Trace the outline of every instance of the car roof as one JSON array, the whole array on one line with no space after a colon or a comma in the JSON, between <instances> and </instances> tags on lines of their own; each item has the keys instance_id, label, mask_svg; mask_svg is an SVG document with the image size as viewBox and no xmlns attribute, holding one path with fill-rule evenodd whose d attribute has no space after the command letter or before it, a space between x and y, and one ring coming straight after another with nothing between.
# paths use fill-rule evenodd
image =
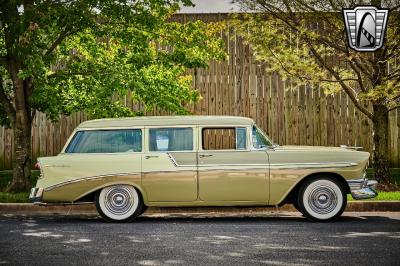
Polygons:
<instances>
[{"instance_id":1,"label":"car roof","mask_svg":"<svg viewBox=\"0 0 400 266\"><path fill-rule=\"evenodd\" d=\"M80 124L77 129L109 128L123 128L139 126L163 126L190 125L198 125L221 126L227 125L240 126L246 126L254 124L253 120L247 117L231 116L194 116L186 115L184 116L149 116L141 117L119 118L98 119L86 121Z\"/></svg>"}]
</instances>

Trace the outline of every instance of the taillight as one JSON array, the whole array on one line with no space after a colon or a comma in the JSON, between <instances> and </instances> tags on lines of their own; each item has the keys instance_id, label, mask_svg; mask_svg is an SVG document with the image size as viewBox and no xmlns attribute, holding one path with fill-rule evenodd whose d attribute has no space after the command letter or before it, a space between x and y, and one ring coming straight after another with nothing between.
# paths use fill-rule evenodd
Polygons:
<instances>
[{"instance_id":1,"label":"taillight","mask_svg":"<svg viewBox=\"0 0 400 266\"><path fill-rule=\"evenodd\" d=\"M40 166L39 162L36 162L33 167L34 170L40 170Z\"/></svg>"}]
</instances>

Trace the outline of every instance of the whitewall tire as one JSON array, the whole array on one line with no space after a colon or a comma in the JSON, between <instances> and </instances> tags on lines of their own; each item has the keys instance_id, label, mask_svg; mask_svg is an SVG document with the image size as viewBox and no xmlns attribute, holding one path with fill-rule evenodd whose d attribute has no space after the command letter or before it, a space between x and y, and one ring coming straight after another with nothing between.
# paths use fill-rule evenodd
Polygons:
<instances>
[{"instance_id":1,"label":"whitewall tire","mask_svg":"<svg viewBox=\"0 0 400 266\"><path fill-rule=\"evenodd\" d=\"M298 196L298 205L301 212L309 219L315 221L332 221L341 216L347 204L347 196L341 182L332 177L319 177L319 178L307 180L300 188Z\"/></svg>"},{"instance_id":2,"label":"whitewall tire","mask_svg":"<svg viewBox=\"0 0 400 266\"><path fill-rule=\"evenodd\" d=\"M104 219L111 222L127 222L132 220L142 213L143 203L141 196L133 186L125 185L115 185L107 187L103 188L96 196L96 206L97 210L102 217Z\"/></svg>"}]
</instances>

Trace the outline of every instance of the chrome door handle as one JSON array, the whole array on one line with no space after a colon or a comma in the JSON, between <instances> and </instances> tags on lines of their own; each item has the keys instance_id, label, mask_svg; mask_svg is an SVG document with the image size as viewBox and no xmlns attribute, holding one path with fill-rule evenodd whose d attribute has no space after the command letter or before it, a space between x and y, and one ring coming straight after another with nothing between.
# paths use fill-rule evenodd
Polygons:
<instances>
[{"instance_id":1,"label":"chrome door handle","mask_svg":"<svg viewBox=\"0 0 400 266\"><path fill-rule=\"evenodd\" d=\"M160 156L152 155L147 155L146 154L145 159L155 158L158 158Z\"/></svg>"},{"instance_id":2,"label":"chrome door handle","mask_svg":"<svg viewBox=\"0 0 400 266\"><path fill-rule=\"evenodd\" d=\"M212 155L206 155L202 154L198 156L201 158L210 157L214 156Z\"/></svg>"}]
</instances>

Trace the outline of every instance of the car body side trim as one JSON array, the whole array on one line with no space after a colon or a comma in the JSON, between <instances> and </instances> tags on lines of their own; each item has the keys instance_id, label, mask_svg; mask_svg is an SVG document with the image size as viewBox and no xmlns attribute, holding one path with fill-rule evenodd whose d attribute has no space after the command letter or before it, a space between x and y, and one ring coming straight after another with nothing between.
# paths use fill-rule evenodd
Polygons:
<instances>
[{"instance_id":1,"label":"car body side trim","mask_svg":"<svg viewBox=\"0 0 400 266\"><path fill-rule=\"evenodd\" d=\"M344 167L348 167L357 166L358 164L359 163L349 162L323 162L319 163L289 163L265 164L199 164L198 167L207 167L230 166L260 166L272 168L276 169L277 168L287 169L298 168L323 168ZM195 167L198 165L192 164L179 164L176 160L171 153L167 152L167 154L170 159L174 165L174 166L179 167Z\"/></svg>"},{"instance_id":2,"label":"car body side trim","mask_svg":"<svg viewBox=\"0 0 400 266\"><path fill-rule=\"evenodd\" d=\"M49 186L44 189L44 191L48 191L67 185L84 181L99 179L112 176L120 176L135 175L139 175L142 173L138 172L135 172L131 173L118 173L102 175L91 176L87 177L71 178L71 180L66 181L62 182Z\"/></svg>"}]
</instances>

